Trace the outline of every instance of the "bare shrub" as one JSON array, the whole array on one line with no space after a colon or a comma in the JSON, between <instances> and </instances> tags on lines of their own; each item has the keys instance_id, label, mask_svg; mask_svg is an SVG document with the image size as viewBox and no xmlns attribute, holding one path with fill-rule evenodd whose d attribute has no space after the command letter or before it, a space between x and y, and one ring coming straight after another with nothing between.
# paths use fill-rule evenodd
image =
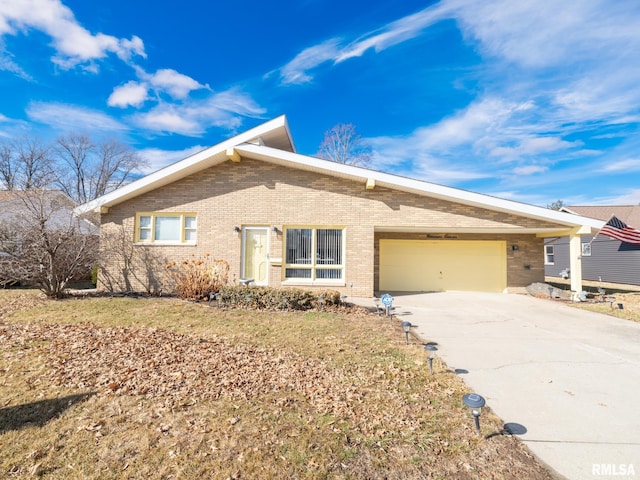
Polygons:
<instances>
[{"instance_id":1,"label":"bare shrub","mask_svg":"<svg viewBox=\"0 0 640 480\"><path fill-rule=\"evenodd\" d=\"M193 254L191 259L178 262L173 261L166 266L167 272L168 280L179 298L194 300L200 300L208 298L209 294L219 292L221 288L228 284L230 267L228 262L224 260L214 259L207 253L204 257L196 258Z\"/></svg>"}]
</instances>

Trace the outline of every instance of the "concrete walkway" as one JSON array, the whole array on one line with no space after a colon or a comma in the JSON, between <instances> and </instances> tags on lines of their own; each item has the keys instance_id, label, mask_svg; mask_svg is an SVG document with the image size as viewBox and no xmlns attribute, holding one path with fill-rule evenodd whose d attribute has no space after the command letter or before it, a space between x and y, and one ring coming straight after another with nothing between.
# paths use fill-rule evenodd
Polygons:
<instances>
[{"instance_id":1,"label":"concrete walkway","mask_svg":"<svg viewBox=\"0 0 640 480\"><path fill-rule=\"evenodd\" d=\"M424 342L436 342L439 349L437 353L452 370L456 370L470 388L486 398L488 406L506 423L521 427L518 436L536 456L559 474L569 479L616 478L640 478L640 324L577 309L557 302L522 295L445 292L394 296L395 313L401 321L408 321L415 325L414 333ZM374 307L372 299L350 299L355 303Z\"/></svg>"}]
</instances>

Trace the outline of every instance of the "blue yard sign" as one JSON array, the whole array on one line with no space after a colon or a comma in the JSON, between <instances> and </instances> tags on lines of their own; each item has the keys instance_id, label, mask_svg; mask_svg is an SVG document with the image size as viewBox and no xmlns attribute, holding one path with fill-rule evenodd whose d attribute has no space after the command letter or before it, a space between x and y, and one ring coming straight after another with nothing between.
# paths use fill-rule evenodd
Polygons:
<instances>
[{"instance_id":1,"label":"blue yard sign","mask_svg":"<svg viewBox=\"0 0 640 480\"><path fill-rule=\"evenodd\" d=\"M381 298L382 303L387 307L389 307L391 306L393 301L393 297L392 296L388 294L384 294Z\"/></svg>"}]
</instances>

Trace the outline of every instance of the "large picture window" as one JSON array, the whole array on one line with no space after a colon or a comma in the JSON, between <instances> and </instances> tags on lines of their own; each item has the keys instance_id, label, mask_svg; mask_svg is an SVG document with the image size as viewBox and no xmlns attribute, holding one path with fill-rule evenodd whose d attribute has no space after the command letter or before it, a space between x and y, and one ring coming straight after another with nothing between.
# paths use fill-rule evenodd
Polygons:
<instances>
[{"instance_id":1,"label":"large picture window","mask_svg":"<svg viewBox=\"0 0 640 480\"><path fill-rule=\"evenodd\" d=\"M136 233L135 238L136 242L147 243L188 244L195 244L196 240L197 226L197 218L195 214L189 213L145 213L136 214Z\"/></svg>"},{"instance_id":2,"label":"large picture window","mask_svg":"<svg viewBox=\"0 0 640 480\"><path fill-rule=\"evenodd\" d=\"M285 232L285 280L298 280L304 283L344 283L344 230L340 228L287 228Z\"/></svg>"}]
</instances>

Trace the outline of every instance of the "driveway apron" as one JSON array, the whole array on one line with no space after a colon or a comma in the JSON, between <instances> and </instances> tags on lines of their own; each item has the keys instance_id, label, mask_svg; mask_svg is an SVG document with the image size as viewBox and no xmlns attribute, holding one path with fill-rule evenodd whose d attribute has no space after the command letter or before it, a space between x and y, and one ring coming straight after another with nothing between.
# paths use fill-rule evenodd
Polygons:
<instances>
[{"instance_id":1,"label":"driveway apron","mask_svg":"<svg viewBox=\"0 0 640 480\"><path fill-rule=\"evenodd\" d=\"M518 436L536 456L559 474L569 479L608 478L612 476L640 479L640 324L577 309L562 303L523 295L464 292L394 295L395 312L401 321L408 321L415 325L414 332L423 342L437 342L437 353L450 368L458 373L472 390L486 398L487 404Z\"/></svg>"}]
</instances>

